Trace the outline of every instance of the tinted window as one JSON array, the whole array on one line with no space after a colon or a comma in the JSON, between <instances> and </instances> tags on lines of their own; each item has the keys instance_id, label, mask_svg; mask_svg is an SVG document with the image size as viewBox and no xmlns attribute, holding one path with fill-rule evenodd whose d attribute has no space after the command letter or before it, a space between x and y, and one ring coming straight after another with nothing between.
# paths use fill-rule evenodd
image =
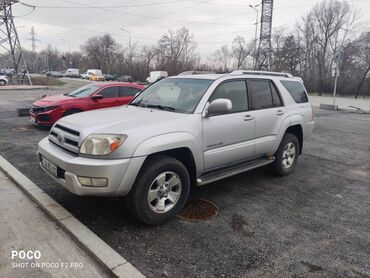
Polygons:
<instances>
[{"instance_id":1,"label":"tinted window","mask_svg":"<svg viewBox=\"0 0 370 278\"><path fill-rule=\"evenodd\" d=\"M291 96L292 96L296 103L304 103L308 102L308 98L305 90L303 86L300 82L296 81L281 81L281 83L287 90Z\"/></svg>"},{"instance_id":2,"label":"tinted window","mask_svg":"<svg viewBox=\"0 0 370 278\"><path fill-rule=\"evenodd\" d=\"M115 87L110 87L106 88L99 92L99 94L103 95L105 99L106 98L118 98L119 96L119 87L117 86Z\"/></svg>"},{"instance_id":3,"label":"tinted window","mask_svg":"<svg viewBox=\"0 0 370 278\"><path fill-rule=\"evenodd\" d=\"M141 92L141 90L133 87L121 87L122 92L122 96L134 96L139 92Z\"/></svg>"},{"instance_id":4,"label":"tinted window","mask_svg":"<svg viewBox=\"0 0 370 278\"><path fill-rule=\"evenodd\" d=\"M228 82L221 85L217 88L216 89L211 97L210 96L209 102L212 102L213 100L221 98L228 99L232 102L232 112L235 112L246 111L248 106L247 100L247 96L246 85L245 81L231 81L233 82Z\"/></svg>"},{"instance_id":5,"label":"tinted window","mask_svg":"<svg viewBox=\"0 0 370 278\"><path fill-rule=\"evenodd\" d=\"M274 83L273 85L271 81L270 84L272 96L273 104L274 107L278 107L282 106L282 103L279 95L274 85Z\"/></svg>"},{"instance_id":6,"label":"tinted window","mask_svg":"<svg viewBox=\"0 0 370 278\"><path fill-rule=\"evenodd\" d=\"M252 103L252 109L264 109L273 107L272 93L271 92L270 81L266 80L248 80L248 91L251 97Z\"/></svg>"}]
</instances>

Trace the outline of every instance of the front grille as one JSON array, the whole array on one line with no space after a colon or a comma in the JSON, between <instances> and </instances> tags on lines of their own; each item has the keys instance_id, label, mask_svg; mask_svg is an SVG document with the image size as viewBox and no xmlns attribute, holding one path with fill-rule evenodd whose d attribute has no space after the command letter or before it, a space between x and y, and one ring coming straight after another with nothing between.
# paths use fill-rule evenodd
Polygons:
<instances>
[{"instance_id":1,"label":"front grille","mask_svg":"<svg viewBox=\"0 0 370 278\"><path fill-rule=\"evenodd\" d=\"M38 115L37 119L39 120L37 121L48 122L50 121L50 116L46 114L40 114L42 115Z\"/></svg>"},{"instance_id":2,"label":"front grille","mask_svg":"<svg viewBox=\"0 0 370 278\"><path fill-rule=\"evenodd\" d=\"M49 141L63 150L72 155L77 156L78 156L79 150L78 142L79 136L79 132L64 126L57 124L51 129L49 136Z\"/></svg>"}]
</instances>

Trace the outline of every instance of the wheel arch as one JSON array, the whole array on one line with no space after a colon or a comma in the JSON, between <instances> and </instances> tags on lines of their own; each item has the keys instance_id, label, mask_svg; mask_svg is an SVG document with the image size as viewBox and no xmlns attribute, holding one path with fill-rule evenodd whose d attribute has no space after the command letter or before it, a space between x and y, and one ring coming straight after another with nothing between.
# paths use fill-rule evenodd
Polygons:
<instances>
[{"instance_id":1,"label":"wheel arch","mask_svg":"<svg viewBox=\"0 0 370 278\"><path fill-rule=\"evenodd\" d=\"M184 165L187 169L188 170L191 182L191 185L195 184L197 175L196 170L196 165L194 157L192 151L187 147L178 147L180 148L170 149L153 153L146 157L146 158L143 165L150 159L155 156L159 155L163 155L171 157L176 159L183 163Z\"/></svg>"},{"instance_id":2,"label":"wheel arch","mask_svg":"<svg viewBox=\"0 0 370 278\"><path fill-rule=\"evenodd\" d=\"M290 126L286 129L286 130L284 134L289 133L294 135L298 138L299 144L299 156L302 152L303 146L303 130L302 125L298 124Z\"/></svg>"}]
</instances>

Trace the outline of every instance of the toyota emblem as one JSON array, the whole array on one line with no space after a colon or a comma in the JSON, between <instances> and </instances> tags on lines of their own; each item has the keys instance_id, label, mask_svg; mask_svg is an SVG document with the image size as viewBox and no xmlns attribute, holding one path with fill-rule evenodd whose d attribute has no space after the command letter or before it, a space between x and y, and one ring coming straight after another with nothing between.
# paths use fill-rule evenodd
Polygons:
<instances>
[{"instance_id":1,"label":"toyota emblem","mask_svg":"<svg viewBox=\"0 0 370 278\"><path fill-rule=\"evenodd\" d=\"M64 141L64 137L60 134L58 134L57 139L59 142L60 143L62 143Z\"/></svg>"}]
</instances>

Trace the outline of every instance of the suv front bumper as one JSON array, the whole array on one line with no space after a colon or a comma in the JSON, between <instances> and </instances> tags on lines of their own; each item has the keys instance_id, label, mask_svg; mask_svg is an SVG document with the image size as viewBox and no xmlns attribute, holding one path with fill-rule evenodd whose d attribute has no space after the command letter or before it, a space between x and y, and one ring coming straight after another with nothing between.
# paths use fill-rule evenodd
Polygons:
<instances>
[{"instance_id":1,"label":"suv front bumper","mask_svg":"<svg viewBox=\"0 0 370 278\"><path fill-rule=\"evenodd\" d=\"M40 162L40 166L50 177L69 191L77 195L113 196L123 196L128 194L135 181L137 175L146 157L140 157L121 159L98 159L74 156L71 155L49 142L47 137L39 142L38 151ZM103 187L85 186L80 183L78 177L106 178L108 181L107 186ZM54 175L42 166L41 157L45 158L56 166L58 170L58 176Z\"/></svg>"}]
</instances>

